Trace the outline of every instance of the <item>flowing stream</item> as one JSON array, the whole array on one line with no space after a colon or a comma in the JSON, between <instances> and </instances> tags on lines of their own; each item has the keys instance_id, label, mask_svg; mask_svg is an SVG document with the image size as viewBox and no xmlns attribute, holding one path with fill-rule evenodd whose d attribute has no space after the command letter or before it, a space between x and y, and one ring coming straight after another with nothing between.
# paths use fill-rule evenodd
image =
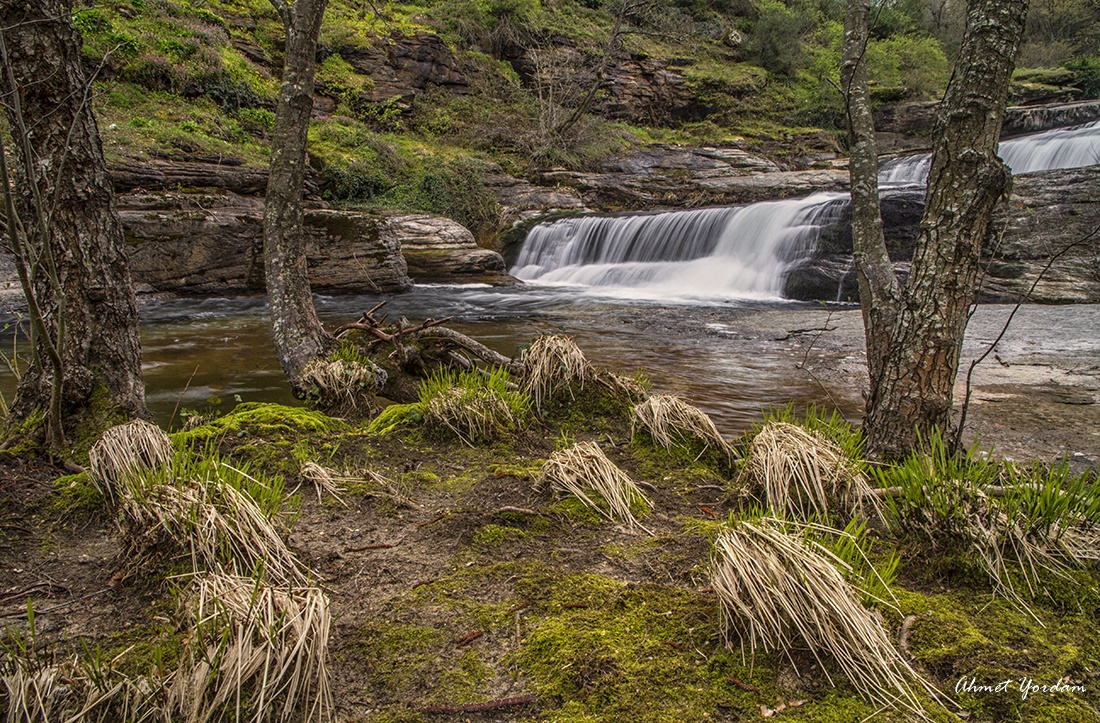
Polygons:
<instances>
[{"instance_id":1,"label":"flowing stream","mask_svg":"<svg viewBox=\"0 0 1100 723\"><path fill-rule=\"evenodd\" d=\"M727 435L742 432L768 405L792 403L801 408L811 404L837 408L854 421L860 415L861 344L857 314L850 318L844 344L832 343L828 332L814 331L830 320L819 306L779 300L783 271L812 251L821 225L834 221L846 202L845 194L820 194L804 199L762 203L744 207L615 216L584 216L534 227L512 272L530 283L514 288L423 286L390 299L386 311L393 318L455 317L454 326L509 356L540 332L564 332L574 335L591 360L623 372L644 371L657 391L682 394L704 408ZM264 298L194 299L147 297L140 300L148 406L161 424L179 424L185 410L227 410L242 400L294 403L275 358ZM1075 338L1094 339L1098 308L1094 307L1030 308L1020 315L1037 319L1020 348L1079 354L1096 365L1096 349L1081 352L1066 346ZM1006 157L1033 164L1095 164L1098 122L1082 128L1051 132L1002 144ZM331 327L354 318L379 301L377 296L317 297L318 314ZM921 160L917 158L886 165L881 176L885 188L923 183ZM0 344L10 354L14 340L14 318L0 332ZM0 393L10 400L15 380L8 371L0 371ZM994 312L982 308L971 327Z\"/></svg>"}]
</instances>

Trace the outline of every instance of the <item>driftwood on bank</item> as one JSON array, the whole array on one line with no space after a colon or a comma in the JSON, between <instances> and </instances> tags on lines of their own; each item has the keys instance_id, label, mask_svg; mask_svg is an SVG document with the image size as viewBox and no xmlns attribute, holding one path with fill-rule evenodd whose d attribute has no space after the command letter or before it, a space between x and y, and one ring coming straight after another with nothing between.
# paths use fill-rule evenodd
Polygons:
<instances>
[{"instance_id":1,"label":"driftwood on bank","mask_svg":"<svg viewBox=\"0 0 1100 723\"><path fill-rule=\"evenodd\" d=\"M361 315L357 321L341 325L333 332L336 339L344 338L353 332L361 334L360 343L371 360L386 370L389 378L381 394L394 401L416 401L419 380L442 368L465 370L475 369L479 363L492 367L503 368L514 374L522 373L522 364L491 349L474 339L446 326L454 318L428 319L415 326L402 317L396 323L375 315L387 302L383 301Z\"/></svg>"}]
</instances>

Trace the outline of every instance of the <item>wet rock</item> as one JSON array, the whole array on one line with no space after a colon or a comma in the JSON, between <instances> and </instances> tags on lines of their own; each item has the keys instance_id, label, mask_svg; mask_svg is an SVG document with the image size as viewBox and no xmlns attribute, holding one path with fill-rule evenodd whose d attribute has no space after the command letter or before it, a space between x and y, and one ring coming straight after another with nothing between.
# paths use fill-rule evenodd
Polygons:
<instances>
[{"instance_id":1,"label":"wet rock","mask_svg":"<svg viewBox=\"0 0 1100 723\"><path fill-rule=\"evenodd\" d=\"M388 223L399 243L411 277L417 282L468 283L490 283L496 285L516 283L515 279L507 274L504 259L495 251L478 247L470 231L453 220L443 217L420 214L389 216Z\"/></svg>"},{"instance_id":2,"label":"wet rock","mask_svg":"<svg viewBox=\"0 0 1100 723\"><path fill-rule=\"evenodd\" d=\"M130 251L131 270L134 282L154 291L199 294L260 293L264 290L263 251L263 202L261 198L242 196L226 190L206 189L200 192L131 193L120 195L118 205ZM362 213L313 208L305 211L306 250L313 290L323 293L401 292L411 285L397 238L385 219Z\"/></svg>"},{"instance_id":3,"label":"wet rock","mask_svg":"<svg viewBox=\"0 0 1100 723\"><path fill-rule=\"evenodd\" d=\"M1100 99L1033 107L1015 107L1007 109L1006 116L1002 129L1002 135L1006 137L1040 132L1058 128L1085 124L1100 119Z\"/></svg>"},{"instance_id":4,"label":"wet rock","mask_svg":"<svg viewBox=\"0 0 1100 723\"><path fill-rule=\"evenodd\" d=\"M1046 303L1100 303L1100 216L1100 166L1017 175L1011 198L997 208L992 225L993 235L986 244L982 262L984 272L978 299L984 302L1014 302L1027 295L1032 301ZM859 300L852 263L849 213L846 208L823 232L814 257L787 276L784 292L790 298L809 300ZM906 275L923 207L923 194L917 190L884 195L882 202L884 229L892 259L900 277Z\"/></svg>"},{"instance_id":5,"label":"wet rock","mask_svg":"<svg viewBox=\"0 0 1100 723\"><path fill-rule=\"evenodd\" d=\"M501 226L508 228L548 215L561 213L582 212L589 210L575 189L561 185L543 186L504 173L498 169L486 175L487 186L492 191L501 207Z\"/></svg>"}]
</instances>

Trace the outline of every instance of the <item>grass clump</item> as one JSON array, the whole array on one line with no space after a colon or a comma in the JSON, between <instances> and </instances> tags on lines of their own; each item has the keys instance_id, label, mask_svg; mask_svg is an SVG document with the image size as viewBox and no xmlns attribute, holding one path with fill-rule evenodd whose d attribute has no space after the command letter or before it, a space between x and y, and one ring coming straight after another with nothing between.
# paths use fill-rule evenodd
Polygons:
<instances>
[{"instance_id":1,"label":"grass clump","mask_svg":"<svg viewBox=\"0 0 1100 723\"><path fill-rule=\"evenodd\" d=\"M173 447L169 438L159 427L143 420L134 421L109 428L89 450L91 480L96 489L109 500L114 500L114 490L134 483L141 474L149 470L170 469Z\"/></svg>"},{"instance_id":2,"label":"grass clump","mask_svg":"<svg viewBox=\"0 0 1100 723\"><path fill-rule=\"evenodd\" d=\"M173 708L192 720L277 721L330 719L334 706L326 664L331 617L327 598L319 587L275 587L259 579L218 573L200 575L191 586L190 612L195 633L190 645L190 662L175 674L168 694Z\"/></svg>"},{"instance_id":3,"label":"grass clump","mask_svg":"<svg viewBox=\"0 0 1100 723\"><path fill-rule=\"evenodd\" d=\"M625 523L628 527L649 531L637 520L636 513L650 509L653 505L648 498L631 478L609 460L598 445L592 442L581 442L571 447L555 452L544 465L541 475L535 485L536 490L548 488L559 493L573 496L584 505L610 521Z\"/></svg>"},{"instance_id":4,"label":"grass clump","mask_svg":"<svg viewBox=\"0 0 1100 723\"><path fill-rule=\"evenodd\" d=\"M361 470L353 473L336 471L308 460L301 465L300 472L303 479L313 484L318 494L319 502L325 493L329 494L340 503L347 506L343 499L344 494L351 494L362 497L374 497L388 500L399 506L413 508L417 507L414 501L405 495L393 484L382 475L369 470Z\"/></svg>"},{"instance_id":5,"label":"grass clump","mask_svg":"<svg viewBox=\"0 0 1100 723\"><path fill-rule=\"evenodd\" d=\"M530 410L530 397L525 393L515 389L506 370L499 369L487 374L476 369L456 374L444 371L437 372L422 383L419 394L420 411L427 426L453 435L471 447L478 443L490 442L501 434L518 428Z\"/></svg>"},{"instance_id":6,"label":"grass clump","mask_svg":"<svg viewBox=\"0 0 1100 723\"><path fill-rule=\"evenodd\" d=\"M282 511L284 495L282 478L253 477L245 468L234 467L214 456L201 458L181 449L174 461L180 467L172 473L152 474L122 490L120 495L124 524L123 536L130 548L138 552L155 549L167 542L190 552L193 567L198 570L227 569L246 577L261 568L269 580L296 585L305 584L309 574L279 534L284 522Z\"/></svg>"},{"instance_id":7,"label":"grass clump","mask_svg":"<svg viewBox=\"0 0 1100 723\"><path fill-rule=\"evenodd\" d=\"M574 384L581 388L587 383L595 382L596 372L583 353L571 337L547 334L539 336L523 353L520 360L524 370L524 387L531 396L536 410L541 413L544 403L557 392L567 389L572 396Z\"/></svg>"},{"instance_id":8,"label":"grass clump","mask_svg":"<svg viewBox=\"0 0 1100 723\"><path fill-rule=\"evenodd\" d=\"M734 454L733 448L718 431L710 417L696 407L673 395L653 395L632 409L632 432L638 428L645 429L656 443L670 451L675 446L689 447L694 443L702 443L701 455L713 448L726 455L727 459L732 461Z\"/></svg>"},{"instance_id":9,"label":"grass clump","mask_svg":"<svg viewBox=\"0 0 1100 723\"><path fill-rule=\"evenodd\" d=\"M749 445L739 480L740 484L749 484L763 491L766 505L777 516L791 515L800 520L808 520L815 516L826 521L832 509L846 515L863 514L868 506L875 508L877 504L860 461L847 455L843 449L822 434L788 422L770 421L759 430Z\"/></svg>"},{"instance_id":10,"label":"grass clump","mask_svg":"<svg viewBox=\"0 0 1100 723\"><path fill-rule=\"evenodd\" d=\"M957 551L972 557L990 581L995 591L1027 609L1027 600L1046 589L1048 576L1065 576L1070 568L1100 559L1100 490L1094 475L1072 475L1066 462L1048 471L1038 467L1023 470L991 459L973 448L961 455L952 454L946 441L938 434L929 438L925 452L912 455L899 464L874 472L878 481L885 489L887 519L894 533L934 549Z\"/></svg>"},{"instance_id":11,"label":"grass clump","mask_svg":"<svg viewBox=\"0 0 1100 723\"><path fill-rule=\"evenodd\" d=\"M903 708L923 716L923 705L918 692L922 688L935 695L929 685L915 672L894 647L877 617L859 601L867 593L852 586L836 566L844 562L820 543L814 542L801 531L771 517L753 521L742 521L723 532L715 542L711 565L711 581L721 607L726 635L748 644L751 651L789 650L804 641L817 656L828 654L864 698L877 705Z\"/></svg>"},{"instance_id":12,"label":"grass clump","mask_svg":"<svg viewBox=\"0 0 1100 723\"><path fill-rule=\"evenodd\" d=\"M374 405L375 393L386 383L387 375L384 370L370 362L353 361L341 359L311 361L303 370L299 383L312 403L323 408L345 410L351 412L370 411Z\"/></svg>"}]
</instances>

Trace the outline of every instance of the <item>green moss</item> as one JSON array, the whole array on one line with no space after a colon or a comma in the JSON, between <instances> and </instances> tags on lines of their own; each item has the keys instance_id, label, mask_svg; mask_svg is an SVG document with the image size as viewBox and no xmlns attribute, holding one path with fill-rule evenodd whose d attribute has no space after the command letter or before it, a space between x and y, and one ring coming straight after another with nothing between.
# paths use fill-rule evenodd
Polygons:
<instances>
[{"instance_id":1,"label":"green moss","mask_svg":"<svg viewBox=\"0 0 1100 723\"><path fill-rule=\"evenodd\" d=\"M695 487L707 484L721 486L727 485L735 470L735 463L725 454L716 450L704 448L698 441L687 445L675 445L667 450L662 446L655 444L647 433L636 431L628 448L637 475L664 487L669 487L681 493L693 491Z\"/></svg>"},{"instance_id":2,"label":"green moss","mask_svg":"<svg viewBox=\"0 0 1100 723\"><path fill-rule=\"evenodd\" d=\"M1002 692L976 691L959 693L959 703L980 720L1050 720L1065 714L1068 720L1096 720L1081 716L1088 708L1082 705L1100 692L1100 685L1084 674L1100 665L1100 640L1091 615L1058 616L1038 605L1032 605L1034 617L1001 599L993 599L989 595L961 590L935 594L926 594L894 589L903 613L916 615L908 640L915 660L945 686L953 688L960 679L973 680L980 685L994 685L1002 681L1011 681L1008 691ZM1084 680L1089 693L1036 695L1023 699L1019 691L1020 680L1029 678L1040 684L1051 684L1061 680Z\"/></svg>"},{"instance_id":3,"label":"green moss","mask_svg":"<svg viewBox=\"0 0 1100 723\"><path fill-rule=\"evenodd\" d=\"M105 502L103 495L96 489L87 473L80 473L59 478L54 483L55 490L48 499L48 506L57 513L64 514L90 515L102 510Z\"/></svg>"},{"instance_id":4,"label":"green moss","mask_svg":"<svg viewBox=\"0 0 1100 723\"><path fill-rule=\"evenodd\" d=\"M547 712L549 720L620 720L665 721L705 720L722 711L737 718L759 716L758 701L772 701L778 689L766 682L771 671L765 665L752 672L719 644L717 610L713 603L688 590L650 585L630 586L593 574L556 575L543 571L522 576L515 586L524 598L536 602L529 631L511 660L545 700L558 702L559 709ZM730 678L761 686L763 693L758 695L738 688Z\"/></svg>"},{"instance_id":5,"label":"green moss","mask_svg":"<svg viewBox=\"0 0 1100 723\"><path fill-rule=\"evenodd\" d=\"M422 406L418 403L410 404L392 404L381 411L368 425L366 430L369 434L384 435L389 433L401 426L411 424L417 424L423 420Z\"/></svg>"},{"instance_id":6,"label":"green moss","mask_svg":"<svg viewBox=\"0 0 1100 723\"><path fill-rule=\"evenodd\" d=\"M389 620L372 620L360 628L353 654L364 656L360 659L366 662L370 685L384 701L413 695L425 705L451 704L487 700L487 695L481 690L494 671L481 660L474 649L455 652L454 642L436 628Z\"/></svg>"},{"instance_id":7,"label":"green moss","mask_svg":"<svg viewBox=\"0 0 1100 723\"><path fill-rule=\"evenodd\" d=\"M230 413L193 430L178 433L174 436L184 442L194 442L216 438L237 438L254 437L269 441L284 438L299 440L304 436L334 434L346 431L348 426L340 420L327 416L320 412L302 407L291 407L277 404L245 403L239 405Z\"/></svg>"},{"instance_id":8,"label":"green moss","mask_svg":"<svg viewBox=\"0 0 1100 723\"><path fill-rule=\"evenodd\" d=\"M590 383L583 386L574 383L568 388L559 391L542 403L542 413L547 422L553 425L563 434L578 435L587 432L625 434L629 428L632 402L628 395L610 390L601 385Z\"/></svg>"},{"instance_id":9,"label":"green moss","mask_svg":"<svg viewBox=\"0 0 1100 723\"><path fill-rule=\"evenodd\" d=\"M514 541L526 537L527 533L522 530L510 527L505 527L494 524L490 524L484 526L476 531L473 536L473 543L484 548L495 548L500 546L507 542Z\"/></svg>"}]
</instances>

